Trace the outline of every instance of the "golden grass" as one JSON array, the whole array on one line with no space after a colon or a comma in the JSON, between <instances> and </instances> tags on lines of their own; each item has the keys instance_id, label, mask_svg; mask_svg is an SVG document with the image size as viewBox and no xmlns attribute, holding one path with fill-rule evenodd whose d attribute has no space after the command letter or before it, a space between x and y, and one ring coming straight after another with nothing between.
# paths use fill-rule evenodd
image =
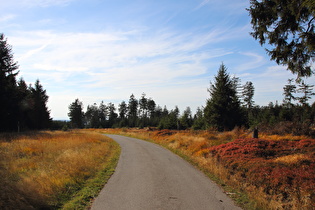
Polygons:
<instances>
[{"instance_id":1,"label":"golden grass","mask_svg":"<svg viewBox=\"0 0 315 210\"><path fill-rule=\"evenodd\" d=\"M290 164L288 165L299 163L301 161L311 161L311 157L309 155L303 154L293 154L291 155L290 155L279 157L275 159L274 158L274 162L286 164Z\"/></svg>"},{"instance_id":2,"label":"golden grass","mask_svg":"<svg viewBox=\"0 0 315 210\"><path fill-rule=\"evenodd\" d=\"M17 135L9 138L0 137L0 174L2 178L0 182L0 186L4 186L0 193L0 208L18 208L22 206L45 207L53 206L60 207L65 200L69 199L69 195L74 192L83 185L84 181L95 174L106 160L111 151L111 146L112 140L104 136L97 133L79 131L63 132L59 131L51 132L47 131L33 134Z\"/></svg>"},{"instance_id":3,"label":"golden grass","mask_svg":"<svg viewBox=\"0 0 315 210\"><path fill-rule=\"evenodd\" d=\"M265 134L263 133L259 135L260 140L261 139L272 140L278 141L285 140L293 140L293 141L306 139L310 138L306 136L301 135L303 136L294 136L293 134L279 135L275 135Z\"/></svg>"}]
</instances>

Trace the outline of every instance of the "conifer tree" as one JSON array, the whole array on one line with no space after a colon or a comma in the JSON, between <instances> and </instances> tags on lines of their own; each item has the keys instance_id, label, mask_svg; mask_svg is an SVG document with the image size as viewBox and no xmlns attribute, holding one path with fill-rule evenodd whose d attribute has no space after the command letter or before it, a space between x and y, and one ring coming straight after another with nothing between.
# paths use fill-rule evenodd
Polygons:
<instances>
[{"instance_id":1,"label":"conifer tree","mask_svg":"<svg viewBox=\"0 0 315 210\"><path fill-rule=\"evenodd\" d=\"M116 108L114 104L112 103L108 103L107 108L108 106L108 125L109 127L113 127L113 126L115 123L118 116L116 112L115 113L116 109Z\"/></svg>"},{"instance_id":2,"label":"conifer tree","mask_svg":"<svg viewBox=\"0 0 315 210\"><path fill-rule=\"evenodd\" d=\"M273 48L271 49L266 49L272 60L274 60L279 64L287 66L288 70L300 77L310 76L314 73L312 67L312 62L315 58L315 7L314 0L250 0L250 7L248 10L252 18L251 23L254 31L251 34L255 39L259 41L261 45L267 44Z\"/></svg>"},{"instance_id":3,"label":"conifer tree","mask_svg":"<svg viewBox=\"0 0 315 210\"><path fill-rule=\"evenodd\" d=\"M180 111L179 110L178 106L175 106L175 109L168 112L168 111L165 105L163 112L163 114L158 127L161 129L179 129L179 119L178 119Z\"/></svg>"},{"instance_id":4,"label":"conifer tree","mask_svg":"<svg viewBox=\"0 0 315 210\"><path fill-rule=\"evenodd\" d=\"M304 106L308 104L309 99L311 99L311 96L315 95L315 94L313 90L314 85L309 85L304 82L302 82L299 86L298 90L296 91L303 94L302 95L301 97L298 97L299 102Z\"/></svg>"},{"instance_id":5,"label":"conifer tree","mask_svg":"<svg viewBox=\"0 0 315 210\"><path fill-rule=\"evenodd\" d=\"M98 107L96 103L92 104L94 105L89 105L87 106L87 110L85 114L86 127L87 126L89 128L99 128L101 124L100 123L100 115Z\"/></svg>"},{"instance_id":6,"label":"conifer tree","mask_svg":"<svg viewBox=\"0 0 315 210\"><path fill-rule=\"evenodd\" d=\"M31 96L33 105L32 109L31 114L29 117L31 120L33 129L45 129L49 128L52 120L50 117L50 112L47 107L48 98L49 98L47 94L46 95L46 90L44 90L42 85L41 85L39 80L36 80L35 84L35 88L31 87Z\"/></svg>"},{"instance_id":7,"label":"conifer tree","mask_svg":"<svg viewBox=\"0 0 315 210\"><path fill-rule=\"evenodd\" d=\"M146 95L147 94L143 93L140 100L139 101L139 115L141 118L145 118L147 117L148 99L147 100Z\"/></svg>"},{"instance_id":8,"label":"conifer tree","mask_svg":"<svg viewBox=\"0 0 315 210\"><path fill-rule=\"evenodd\" d=\"M18 73L18 64L14 61L13 57L12 48L7 42L3 34L0 34L0 131L17 130L19 122L19 109L20 99L17 93L17 88L16 77Z\"/></svg>"},{"instance_id":9,"label":"conifer tree","mask_svg":"<svg viewBox=\"0 0 315 210\"><path fill-rule=\"evenodd\" d=\"M228 73L227 74L227 69L223 63L219 69L216 77L214 83L210 83L210 87L208 91L210 94L210 99L208 99L205 109L205 119L210 127L213 127L220 131L229 130L233 129L236 125L241 125L243 116L241 111L239 98L237 96L237 91L235 90L235 86Z\"/></svg>"},{"instance_id":10,"label":"conifer tree","mask_svg":"<svg viewBox=\"0 0 315 210\"><path fill-rule=\"evenodd\" d=\"M128 109L127 105L125 101L122 101L118 106L119 116L120 124L119 122L119 127L124 127L128 125L127 118Z\"/></svg>"},{"instance_id":11,"label":"conifer tree","mask_svg":"<svg viewBox=\"0 0 315 210\"><path fill-rule=\"evenodd\" d=\"M79 99L75 99L75 101L69 105L69 111L68 115L70 119L71 123L71 126L74 128L83 128L84 126L83 120L84 116L83 108L83 104Z\"/></svg>"},{"instance_id":12,"label":"conifer tree","mask_svg":"<svg viewBox=\"0 0 315 210\"><path fill-rule=\"evenodd\" d=\"M19 131L25 130L31 128L30 124L31 122L29 118L29 117L31 114L30 113L32 110L33 101L32 98L32 93L30 89L27 85L23 78L22 78L18 81L17 85L19 98L20 99L19 108L19 119L18 117L19 125Z\"/></svg>"},{"instance_id":13,"label":"conifer tree","mask_svg":"<svg viewBox=\"0 0 315 210\"><path fill-rule=\"evenodd\" d=\"M254 99L253 101L254 93L255 89L252 82L246 82L246 83L243 87L242 95L244 103L246 107L246 108L251 109L254 105Z\"/></svg>"},{"instance_id":14,"label":"conifer tree","mask_svg":"<svg viewBox=\"0 0 315 210\"><path fill-rule=\"evenodd\" d=\"M130 97L128 105L128 118L129 126L134 127L136 126L138 117L137 118L138 106L138 101L133 94Z\"/></svg>"},{"instance_id":15,"label":"conifer tree","mask_svg":"<svg viewBox=\"0 0 315 210\"><path fill-rule=\"evenodd\" d=\"M148 109L150 120L151 122L153 118L156 110L156 104L154 100L150 98L149 98L147 102Z\"/></svg>"},{"instance_id":16,"label":"conifer tree","mask_svg":"<svg viewBox=\"0 0 315 210\"><path fill-rule=\"evenodd\" d=\"M206 124L204 116L204 110L202 108L198 107L196 111L196 114L194 116L192 128L195 130L201 130L206 128Z\"/></svg>"},{"instance_id":17,"label":"conifer tree","mask_svg":"<svg viewBox=\"0 0 315 210\"><path fill-rule=\"evenodd\" d=\"M125 101L122 101L119 105L118 109L119 113L119 118L121 119L125 119L128 111L128 109L127 105Z\"/></svg>"},{"instance_id":18,"label":"conifer tree","mask_svg":"<svg viewBox=\"0 0 315 210\"><path fill-rule=\"evenodd\" d=\"M138 126L143 127L147 126L147 120L148 104L148 98L147 100L146 95L144 92L139 100L139 109L140 125Z\"/></svg>"},{"instance_id":19,"label":"conifer tree","mask_svg":"<svg viewBox=\"0 0 315 210\"><path fill-rule=\"evenodd\" d=\"M108 111L108 107L104 104L103 100L100 104L98 109L99 113L100 123L100 127L104 128L107 127L107 123Z\"/></svg>"},{"instance_id":20,"label":"conifer tree","mask_svg":"<svg viewBox=\"0 0 315 210\"><path fill-rule=\"evenodd\" d=\"M288 79L288 84L283 88L284 92L283 91L284 98L283 102L286 107L291 108L293 104L292 105L292 100L294 100L297 98L294 95L295 92L296 94L296 85L292 84L293 80L294 79Z\"/></svg>"},{"instance_id":21,"label":"conifer tree","mask_svg":"<svg viewBox=\"0 0 315 210\"><path fill-rule=\"evenodd\" d=\"M182 116L181 116L179 120L180 124L180 129L187 129L191 127L193 123L192 115L190 107L187 107L184 111Z\"/></svg>"}]
</instances>

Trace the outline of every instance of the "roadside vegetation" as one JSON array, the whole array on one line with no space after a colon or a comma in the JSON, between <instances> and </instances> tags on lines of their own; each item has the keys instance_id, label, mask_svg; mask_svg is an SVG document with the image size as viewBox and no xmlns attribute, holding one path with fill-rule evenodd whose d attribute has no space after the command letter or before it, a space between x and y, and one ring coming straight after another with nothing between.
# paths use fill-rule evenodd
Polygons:
<instances>
[{"instance_id":1,"label":"roadside vegetation","mask_svg":"<svg viewBox=\"0 0 315 210\"><path fill-rule=\"evenodd\" d=\"M69 209L82 209L89 204L102 188L113 172L119 157L120 151L118 144L105 136L97 133L75 130L66 132L58 131L53 132L47 131L27 133L4 133L0 134L0 189L0 209L58 209L62 208Z\"/></svg>"},{"instance_id":2,"label":"roadside vegetation","mask_svg":"<svg viewBox=\"0 0 315 210\"><path fill-rule=\"evenodd\" d=\"M229 132L207 131L197 131L189 130L183 131L171 130L125 129L111 129L99 130L102 132L120 134L143 139L162 145L167 148L178 154L195 165L215 181L222 186L226 193L245 209L315 209L315 140L311 139L306 136L282 135L273 135L266 133L261 133L259 139L250 138L252 133L244 129L235 129Z\"/></svg>"}]
</instances>

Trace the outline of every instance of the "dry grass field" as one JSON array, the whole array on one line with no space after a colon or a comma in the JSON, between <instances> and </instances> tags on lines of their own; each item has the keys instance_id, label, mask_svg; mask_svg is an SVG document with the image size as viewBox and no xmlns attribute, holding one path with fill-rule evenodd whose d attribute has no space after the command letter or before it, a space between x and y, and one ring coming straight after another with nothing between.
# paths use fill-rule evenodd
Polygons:
<instances>
[{"instance_id":1,"label":"dry grass field","mask_svg":"<svg viewBox=\"0 0 315 210\"><path fill-rule=\"evenodd\" d=\"M87 180L94 177L100 170L104 169L118 148L117 144L110 139L98 133L75 130L67 132L56 131L52 132L48 131L42 132L19 134L1 134L0 137L0 181L0 209L19 209L62 208L63 204L72 198L74 194L84 187Z\"/></svg>"},{"instance_id":2,"label":"dry grass field","mask_svg":"<svg viewBox=\"0 0 315 210\"><path fill-rule=\"evenodd\" d=\"M235 199L246 209L293 209L298 210L303 209L307 210L311 209L315 209L315 139L310 139L306 136L278 135L274 135L260 134L260 139L251 139L251 133L246 130L236 129L230 132L221 133L213 131L186 131L160 130L118 129L103 130L103 132L121 134L135 137L155 142L164 146L179 154L196 165L202 170L209 174L215 175L215 179L223 186L231 186L232 188L225 187L226 193ZM237 192L245 192L245 200L243 194Z\"/></svg>"}]
</instances>

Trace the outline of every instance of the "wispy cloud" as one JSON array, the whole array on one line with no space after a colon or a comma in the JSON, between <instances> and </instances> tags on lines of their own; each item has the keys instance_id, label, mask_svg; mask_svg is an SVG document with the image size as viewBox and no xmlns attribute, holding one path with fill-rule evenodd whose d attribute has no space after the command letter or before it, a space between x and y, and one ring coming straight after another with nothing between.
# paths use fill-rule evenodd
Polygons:
<instances>
[{"instance_id":1,"label":"wispy cloud","mask_svg":"<svg viewBox=\"0 0 315 210\"><path fill-rule=\"evenodd\" d=\"M193 9L194 11L199 9L203 7L208 4L210 4L208 3L212 0L203 0L198 6Z\"/></svg>"},{"instance_id":2,"label":"wispy cloud","mask_svg":"<svg viewBox=\"0 0 315 210\"><path fill-rule=\"evenodd\" d=\"M127 31L123 32L81 33L54 33L50 31L30 31L17 33L17 36L11 37L9 41L17 48L16 55L21 65L21 68L63 72L65 73L65 81L70 73L83 72L90 76L94 80L100 80L101 77L116 79L129 75L126 79L135 78L141 78L148 81L156 80L163 80L168 77L170 78L197 75L205 73L206 67L202 61L227 54L231 52L216 48L202 50L202 48L224 40L222 33L218 31L202 34L185 34L179 35L169 32L161 32L151 36L144 36L141 31L131 33ZM105 84L101 80L99 83Z\"/></svg>"},{"instance_id":3,"label":"wispy cloud","mask_svg":"<svg viewBox=\"0 0 315 210\"><path fill-rule=\"evenodd\" d=\"M263 56L259 54L252 52L240 52L239 54L246 56L246 58L247 62L245 62L236 67L236 70L240 72L245 71L256 69L262 66L267 62Z\"/></svg>"},{"instance_id":4,"label":"wispy cloud","mask_svg":"<svg viewBox=\"0 0 315 210\"><path fill-rule=\"evenodd\" d=\"M13 14L6 14L8 15L0 16L0 22L5 22L13 19L17 16Z\"/></svg>"}]
</instances>

